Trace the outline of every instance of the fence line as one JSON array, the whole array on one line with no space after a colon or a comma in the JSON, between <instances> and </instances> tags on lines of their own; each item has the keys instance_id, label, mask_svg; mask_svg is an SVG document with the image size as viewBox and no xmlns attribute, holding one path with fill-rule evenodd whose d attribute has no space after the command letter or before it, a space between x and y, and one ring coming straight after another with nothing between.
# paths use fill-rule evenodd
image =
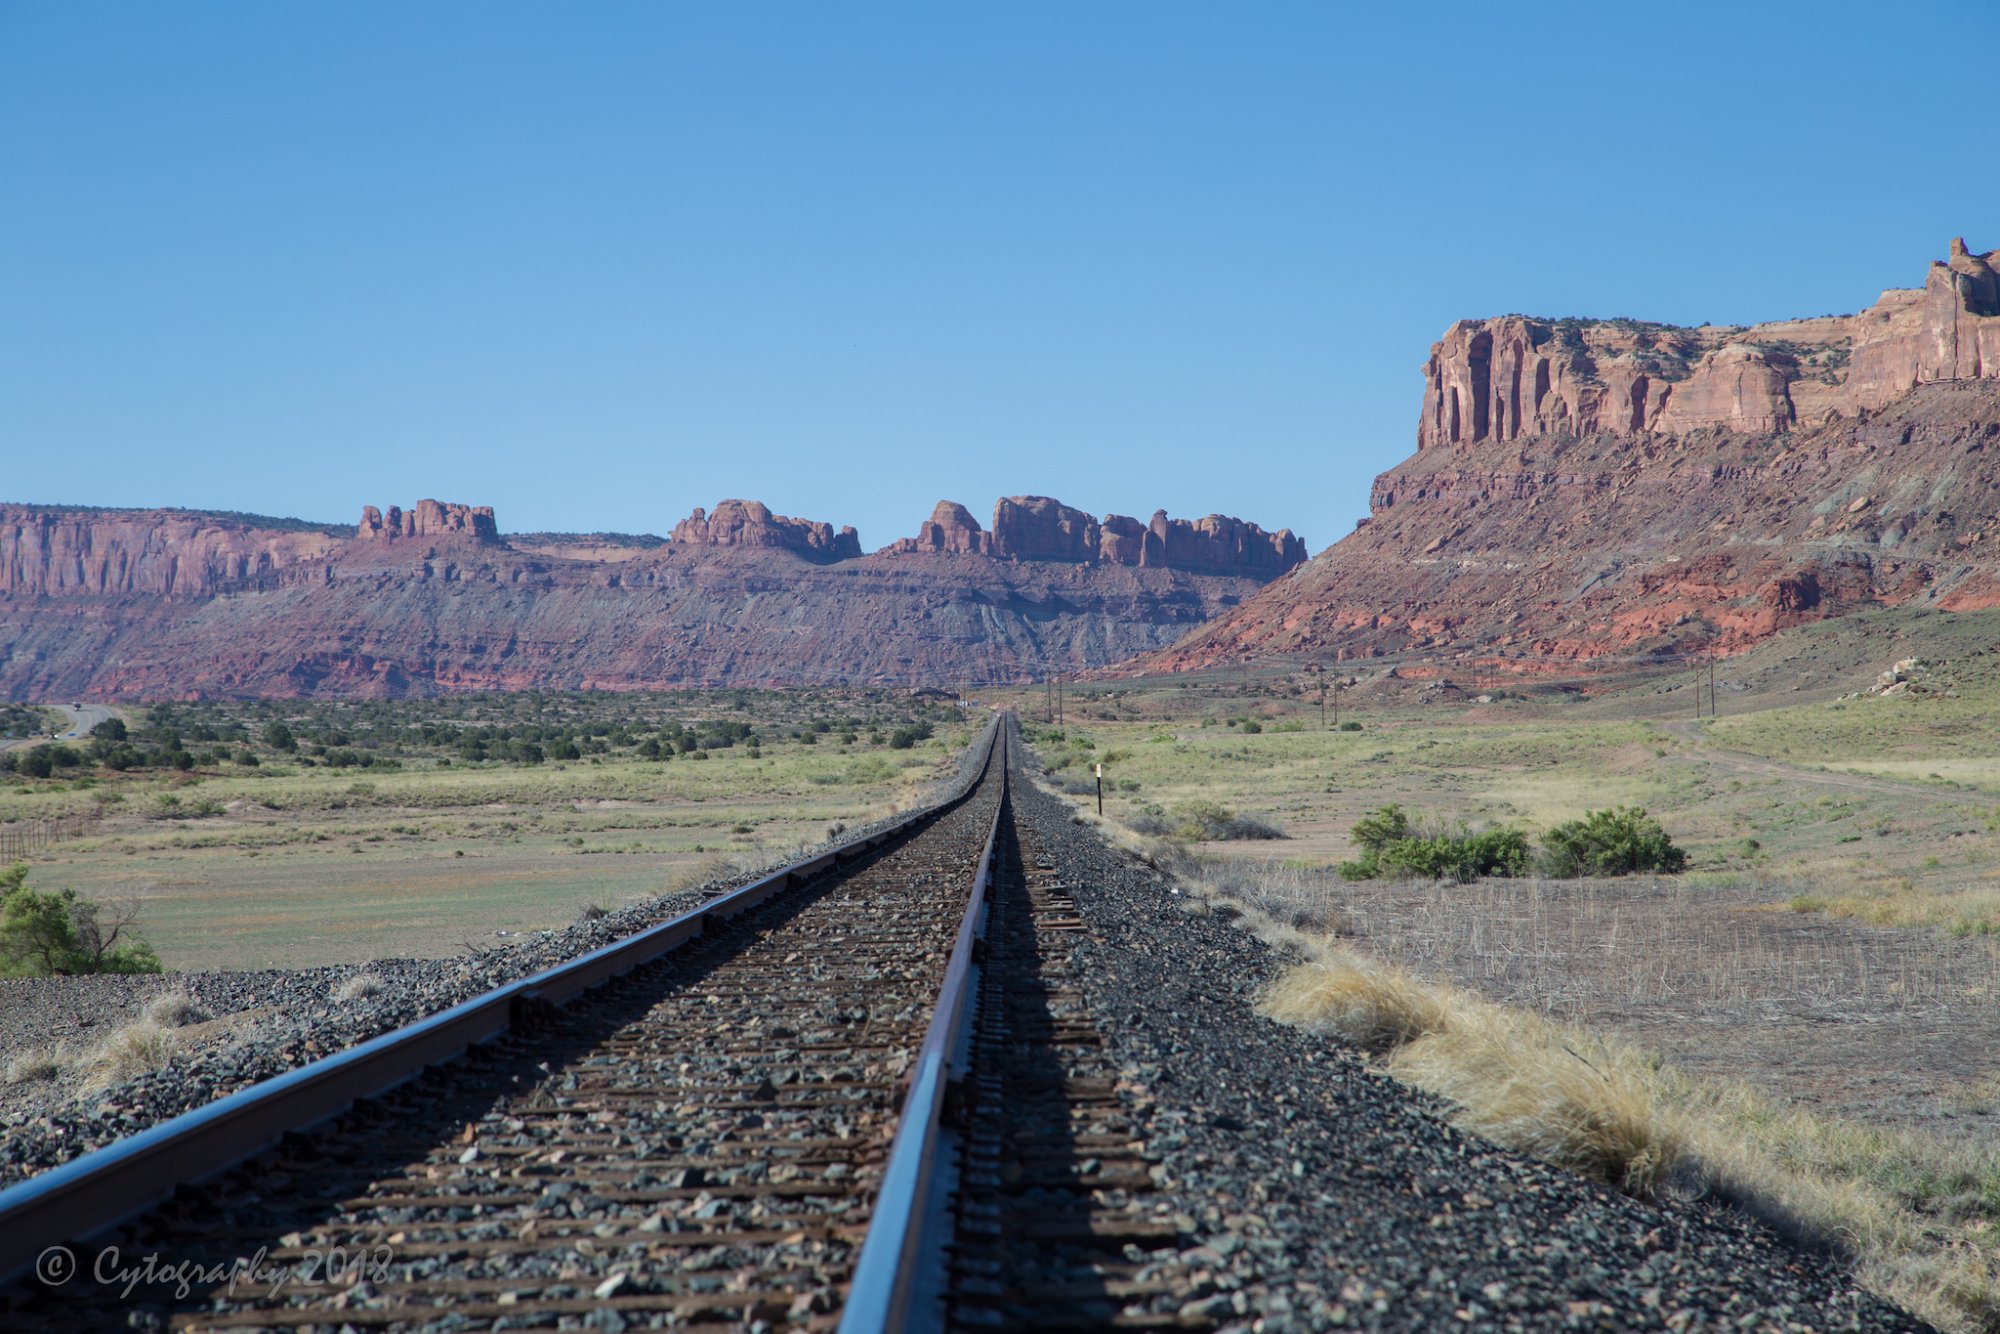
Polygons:
<instances>
[{"instance_id":1,"label":"fence line","mask_svg":"<svg viewBox=\"0 0 2000 1334\"><path fill-rule=\"evenodd\" d=\"M0 826L0 863L25 859L45 850L59 840L80 837L98 818L96 814L74 812L58 816L42 817Z\"/></svg>"}]
</instances>

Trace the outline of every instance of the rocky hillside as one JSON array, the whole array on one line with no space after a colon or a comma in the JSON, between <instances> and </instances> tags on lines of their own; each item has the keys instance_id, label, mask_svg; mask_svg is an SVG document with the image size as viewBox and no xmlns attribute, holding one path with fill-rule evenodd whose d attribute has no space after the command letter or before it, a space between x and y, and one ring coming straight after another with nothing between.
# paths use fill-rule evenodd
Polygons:
<instances>
[{"instance_id":1,"label":"rocky hillside","mask_svg":"<svg viewBox=\"0 0 2000 1334\"><path fill-rule=\"evenodd\" d=\"M1454 324L1427 361L1415 456L1376 479L1369 516L1353 534L1215 623L1131 670L1179 670L1254 657L1342 660L1409 652L1489 655L1528 667L1611 655L1740 649L1796 622L1918 600L1950 610L2000 605L2000 251L1974 255L1959 240L1918 289L1888 291L1864 313L1738 328L1685 329L1633 321L1549 321L1514 316Z\"/></svg>"},{"instance_id":2,"label":"rocky hillside","mask_svg":"<svg viewBox=\"0 0 2000 1334\"><path fill-rule=\"evenodd\" d=\"M638 689L702 683L995 683L1099 666L1169 644L1305 559L1299 538L1233 519L1095 518L1043 496L1002 499L987 530L956 503L943 501L918 536L864 556L855 529L776 515L758 502L726 500L675 525L671 540L614 534L502 536L491 509L425 500L410 509L366 507L354 531L243 516L0 505L0 699L147 698L217 695L394 695L464 689Z\"/></svg>"}]
</instances>

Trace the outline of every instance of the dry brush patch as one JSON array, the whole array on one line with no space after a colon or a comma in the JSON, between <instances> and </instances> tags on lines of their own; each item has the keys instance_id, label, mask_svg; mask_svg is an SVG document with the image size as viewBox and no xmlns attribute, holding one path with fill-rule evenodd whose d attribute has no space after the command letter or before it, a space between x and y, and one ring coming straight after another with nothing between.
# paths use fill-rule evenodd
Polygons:
<instances>
[{"instance_id":1,"label":"dry brush patch","mask_svg":"<svg viewBox=\"0 0 2000 1334\"><path fill-rule=\"evenodd\" d=\"M82 1060L85 1073L83 1084L86 1091L97 1091L121 1084L146 1072L163 1067L171 1061L179 1045L171 1030L147 1018L119 1027L101 1040Z\"/></svg>"},{"instance_id":2,"label":"dry brush patch","mask_svg":"<svg viewBox=\"0 0 2000 1334\"><path fill-rule=\"evenodd\" d=\"M1390 1074L1448 1100L1462 1126L1502 1143L1640 1195L1664 1192L1730 1204L1802 1242L1849 1256L1863 1282L1948 1330L2000 1330L2000 1161L1989 1144L1954 1144L1924 1134L1816 1114L1733 1081L1692 1077L1638 1046L1592 1027L1500 1005L1459 987L1285 923L1228 889L1248 878L1239 864L1217 883L1188 880L1195 893L1231 908L1247 926L1299 956L1263 997L1262 1010L1275 1019L1334 1035L1371 1052ZM1262 891L1267 904L1311 877L1282 871ZM1711 984L1712 997L1743 986L1741 977Z\"/></svg>"}]
</instances>

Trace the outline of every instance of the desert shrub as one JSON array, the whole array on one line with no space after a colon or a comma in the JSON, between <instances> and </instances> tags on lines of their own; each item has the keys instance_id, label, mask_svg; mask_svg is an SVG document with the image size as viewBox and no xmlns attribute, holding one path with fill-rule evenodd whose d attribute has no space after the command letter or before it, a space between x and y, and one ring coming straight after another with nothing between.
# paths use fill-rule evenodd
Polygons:
<instances>
[{"instance_id":1,"label":"desert shrub","mask_svg":"<svg viewBox=\"0 0 2000 1334\"><path fill-rule=\"evenodd\" d=\"M1359 858L1339 864L1337 871L1344 879L1357 880L1393 876L1464 881L1485 876L1519 876L1527 873L1530 861L1528 839L1522 831L1497 826L1474 831L1461 823L1455 827L1415 828L1399 805L1390 804L1360 819L1349 837L1361 851Z\"/></svg>"},{"instance_id":2,"label":"desert shrub","mask_svg":"<svg viewBox=\"0 0 2000 1334\"><path fill-rule=\"evenodd\" d=\"M1555 826L1542 837L1541 868L1546 875L1570 878L1589 875L1612 876L1639 873L1678 873L1686 868L1686 853L1671 842L1659 822L1637 807L1588 812L1584 818Z\"/></svg>"},{"instance_id":3,"label":"desert shrub","mask_svg":"<svg viewBox=\"0 0 2000 1334\"><path fill-rule=\"evenodd\" d=\"M1124 822L1129 829L1142 836L1163 838L1172 836L1176 830L1176 825L1156 811L1142 811L1126 818Z\"/></svg>"},{"instance_id":4,"label":"desert shrub","mask_svg":"<svg viewBox=\"0 0 2000 1334\"><path fill-rule=\"evenodd\" d=\"M1338 730L1342 732L1358 732L1362 730L1362 725L1357 721L1350 720L1340 723Z\"/></svg>"},{"instance_id":5,"label":"desert shrub","mask_svg":"<svg viewBox=\"0 0 2000 1334\"><path fill-rule=\"evenodd\" d=\"M1194 840L1217 841L1280 839L1287 837L1277 825L1257 817L1243 816L1214 802L1196 801L1183 804L1174 808L1175 823L1171 836Z\"/></svg>"},{"instance_id":6,"label":"desert shrub","mask_svg":"<svg viewBox=\"0 0 2000 1334\"><path fill-rule=\"evenodd\" d=\"M1378 874L1414 878L1465 880L1489 876L1507 877L1524 875L1529 867L1529 849L1526 834L1519 830L1497 827L1476 831L1465 829L1397 840L1383 848L1376 861Z\"/></svg>"},{"instance_id":7,"label":"desert shrub","mask_svg":"<svg viewBox=\"0 0 2000 1334\"><path fill-rule=\"evenodd\" d=\"M917 723L896 728L889 736L888 743L892 749L911 749L917 742L929 739L932 734L932 729L928 723Z\"/></svg>"},{"instance_id":8,"label":"desert shrub","mask_svg":"<svg viewBox=\"0 0 2000 1334\"><path fill-rule=\"evenodd\" d=\"M1228 841L1254 841L1283 839L1288 837L1280 826L1269 820L1252 816L1237 815L1224 822L1220 828L1212 837Z\"/></svg>"},{"instance_id":9,"label":"desert shrub","mask_svg":"<svg viewBox=\"0 0 2000 1334\"><path fill-rule=\"evenodd\" d=\"M113 906L79 898L73 889L42 892L25 885L27 866L18 865L0 874L0 976L67 976L91 973L159 973L162 969L156 954L135 931L136 908Z\"/></svg>"}]
</instances>

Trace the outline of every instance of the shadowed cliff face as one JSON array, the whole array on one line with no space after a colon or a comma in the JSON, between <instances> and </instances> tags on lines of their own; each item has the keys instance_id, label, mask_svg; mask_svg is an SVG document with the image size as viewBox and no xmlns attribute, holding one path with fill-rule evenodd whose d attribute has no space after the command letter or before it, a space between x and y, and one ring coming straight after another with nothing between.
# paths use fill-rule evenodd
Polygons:
<instances>
[{"instance_id":1,"label":"shadowed cliff face","mask_svg":"<svg viewBox=\"0 0 2000 1334\"><path fill-rule=\"evenodd\" d=\"M1865 314L1734 329L1502 319L1455 324L1427 362L1416 455L1378 478L1359 529L1226 616L1129 670L1179 670L1271 655L1337 661L1408 652L1487 655L1528 665L1696 647L1735 651L1798 622L1916 601L1948 610L2000 606L2000 268L1957 242L1920 291L1889 292Z\"/></svg>"},{"instance_id":2,"label":"shadowed cliff face","mask_svg":"<svg viewBox=\"0 0 2000 1334\"><path fill-rule=\"evenodd\" d=\"M1159 555L1179 555L1191 568L1099 555L1100 525L1083 515L1090 544L1045 548L1030 523L1008 523L1003 555L986 543L861 554L854 529L774 515L758 502L726 501L677 525L673 540L540 534L517 549L499 536L491 509L425 500L409 510L366 508L354 539L329 530L286 531L172 511L56 511L0 505L0 698L387 695L466 689L635 689L706 683L990 683L1098 666L1165 645L1257 591L1279 558L1268 534L1233 519L1165 526Z\"/></svg>"}]
</instances>

